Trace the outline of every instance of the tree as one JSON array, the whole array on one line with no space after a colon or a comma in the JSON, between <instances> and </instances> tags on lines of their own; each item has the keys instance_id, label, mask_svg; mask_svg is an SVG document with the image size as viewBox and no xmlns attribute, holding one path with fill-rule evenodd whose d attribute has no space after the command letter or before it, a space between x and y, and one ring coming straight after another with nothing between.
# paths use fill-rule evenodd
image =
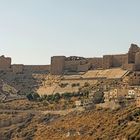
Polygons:
<instances>
[{"instance_id":1,"label":"tree","mask_svg":"<svg viewBox=\"0 0 140 140\"><path fill-rule=\"evenodd\" d=\"M93 100L95 104L102 103L104 100L104 93L102 91L98 91L96 92L95 92L93 96Z\"/></svg>"},{"instance_id":2,"label":"tree","mask_svg":"<svg viewBox=\"0 0 140 140\"><path fill-rule=\"evenodd\" d=\"M33 97L31 93L27 94L26 96L29 101L33 100Z\"/></svg>"}]
</instances>

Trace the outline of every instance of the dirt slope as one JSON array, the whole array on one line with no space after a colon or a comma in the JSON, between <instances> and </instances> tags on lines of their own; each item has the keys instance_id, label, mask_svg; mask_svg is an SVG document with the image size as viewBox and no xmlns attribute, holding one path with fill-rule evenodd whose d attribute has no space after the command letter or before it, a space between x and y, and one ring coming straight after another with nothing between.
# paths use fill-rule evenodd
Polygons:
<instances>
[{"instance_id":1,"label":"dirt slope","mask_svg":"<svg viewBox=\"0 0 140 140\"><path fill-rule=\"evenodd\" d=\"M124 138L128 139L140 139L140 109L136 109L135 107L131 107L133 108L128 108L117 111L102 110L86 111L82 113L76 113L76 112L60 118L57 120L49 124L50 125L42 124L38 125L38 129L35 135L34 139L37 140L42 140L46 139L59 140L57 139L66 140L66 139L73 140L91 140L98 139L113 140L118 138L120 140Z\"/></svg>"},{"instance_id":2,"label":"dirt slope","mask_svg":"<svg viewBox=\"0 0 140 140\"><path fill-rule=\"evenodd\" d=\"M72 112L64 116L60 114L61 115L55 114L45 114L40 113L40 108L38 104L33 103L29 106L35 106L31 107L25 106L21 104L16 108L8 105L8 102L7 105L0 108L0 136L1 140L51 140L84 140L95 140L99 139L108 140L125 140L122 138L138 140L140 139L140 109L135 107L136 106L131 106L115 111L104 109L98 108L81 112L77 111Z\"/></svg>"}]
</instances>

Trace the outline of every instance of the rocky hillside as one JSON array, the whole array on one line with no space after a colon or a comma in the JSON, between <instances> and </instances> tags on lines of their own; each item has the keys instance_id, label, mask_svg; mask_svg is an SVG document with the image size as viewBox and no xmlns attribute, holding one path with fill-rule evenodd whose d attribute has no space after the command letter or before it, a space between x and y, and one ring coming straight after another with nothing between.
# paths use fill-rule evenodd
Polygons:
<instances>
[{"instance_id":1,"label":"rocky hillside","mask_svg":"<svg viewBox=\"0 0 140 140\"><path fill-rule=\"evenodd\" d=\"M17 93L18 93L18 90L14 87L10 85L1 79L0 80L0 102L4 102L3 101L15 99L19 97Z\"/></svg>"},{"instance_id":2,"label":"rocky hillside","mask_svg":"<svg viewBox=\"0 0 140 140\"><path fill-rule=\"evenodd\" d=\"M37 140L40 139L40 140L47 139L52 139L56 140L59 139L63 140L67 139L72 140L84 140L82 139L89 140L99 139L110 140L116 140L114 139L122 140L123 138L128 139L140 139L140 109L136 109L135 107L131 108L128 108L116 111L104 110L95 110L87 111L79 113L80 112L74 112L64 117L60 117L60 118L47 125L44 123L39 125L39 126L34 138Z\"/></svg>"},{"instance_id":3,"label":"rocky hillside","mask_svg":"<svg viewBox=\"0 0 140 140\"><path fill-rule=\"evenodd\" d=\"M80 112L81 111L75 111L68 113L66 109L66 115L56 112L52 112L47 113L46 111L39 112L39 107L36 103L36 108L32 109L31 108L26 110L19 107L15 110L9 109L10 111L4 109L4 108L0 110L0 136L2 140L12 139L13 140L25 140L29 139L38 140L75 140L97 140L101 139L106 140L122 140L126 139L139 140L140 138L140 109L135 107L136 106L131 106L114 111L105 109L97 108Z\"/></svg>"}]
</instances>

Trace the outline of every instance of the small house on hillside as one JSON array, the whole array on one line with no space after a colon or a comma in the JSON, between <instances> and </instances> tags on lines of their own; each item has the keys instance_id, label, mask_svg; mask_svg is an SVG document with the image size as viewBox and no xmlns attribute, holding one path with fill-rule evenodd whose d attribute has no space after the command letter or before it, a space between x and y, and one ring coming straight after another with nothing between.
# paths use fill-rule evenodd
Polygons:
<instances>
[{"instance_id":1,"label":"small house on hillside","mask_svg":"<svg viewBox=\"0 0 140 140\"><path fill-rule=\"evenodd\" d=\"M104 101L106 102L113 101L118 102L118 99L121 97L123 97L127 95L127 90L125 89L119 89L115 88L117 89L112 89L108 91L104 92Z\"/></svg>"}]
</instances>

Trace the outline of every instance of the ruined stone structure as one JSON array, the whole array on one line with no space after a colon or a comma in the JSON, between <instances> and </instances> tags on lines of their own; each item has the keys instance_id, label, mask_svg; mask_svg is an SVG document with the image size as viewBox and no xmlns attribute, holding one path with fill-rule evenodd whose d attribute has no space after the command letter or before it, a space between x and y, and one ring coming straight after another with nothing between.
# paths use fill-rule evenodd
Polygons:
<instances>
[{"instance_id":1,"label":"ruined stone structure","mask_svg":"<svg viewBox=\"0 0 140 140\"><path fill-rule=\"evenodd\" d=\"M0 57L0 70L9 70L11 66L11 58L10 57L6 57L3 55L1 56Z\"/></svg>"},{"instance_id":2,"label":"ruined stone structure","mask_svg":"<svg viewBox=\"0 0 140 140\"><path fill-rule=\"evenodd\" d=\"M14 64L13 63L12 68L13 73L23 73L24 65L22 64Z\"/></svg>"},{"instance_id":3,"label":"ruined stone structure","mask_svg":"<svg viewBox=\"0 0 140 140\"><path fill-rule=\"evenodd\" d=\"M65 60L65 56L55 56L51 58L51 74L55 74L53 75L57 74L55 75L59 74L57 75L63 74L64 66Z\"/></svg>"},{"instance_id":4,"label":"ruined stone structure","mask_svg":"<svg viewBox=\"0 0 140 140\"><path fill-rule=\"evenodd\" d=\"M90 64L86 58L80 57L73 56L65 58L65 62L64 69L69 72L70 71L74 72L79 71L87 71L89 69L90 65Z\"/></svg>"},{"instance_id":5,"label":"ruined stone structure","mask_svg":"<svg viewBox=\"0 0 140 140\"><path fill-rule=\"evenodd\" d=\"M96 57L94 58L88 58L88 61L90 65L90 69L101 69L103 66L103 61L102 63L103 59L99 57L98 58Z\"/></svg>"},{"instance_id":6,"label":"ruined stone structure","mask_svg":"<svg viewBox=\"0 0 140 140\"><path fill-rule=\"evenodd\" d=\"M136 53L140 51L140 48L135 44L131 44L131 47L129 48L128 55L128 63L135 63L135 61Z\"/></svg>"},{"instance_id":7,"label":"ruined stone structure","mask_svg":"<svg viewBox=\"0 0 140 140\"><path fill-rule=\"evenodd\" d=\"M27 65L17 64L11 65L11 58L2 56L0 58L0 70L10 70L14 72L14 73L31 72L31 73L36 72L49 72L53 75L59 75L72 72L85 72L89 70L106 69L116 68L118 67L126 70L133 71L140 71L140 48L135 44L131 44L128 53L124 54L110 55L105 55L102 57L97 58L95 57L91 58L87 58L75 56L66 57L64 56L55 56L51 57L51 65Z\"/></svg>"},{"instance_id":8,"label":"ruined stone structure","mask_svg":"<svg viewBox=\"0 0 140 140\"><path fill-rule=\"evenodd\" d=\"M50 72L50 65L28 65L18 64L14 64L12 65L11 66L12 72L15 73L45 73L48 72L46 73Z\"/></svg>"},{"instance_id":9,"label":"ruined stone structure","mask_svg":"<svg viewBox=\"0 0 140 140\"><path fill-rule=\"evenodd\" d=\"M104 55L103 58L103 69L107 69L115 67L121 67L125 62L126 60L127 62L126 57L127 59L127 54L121 54L119 55Z\"/></svg>"},{"instance_id":10,"label":"ruined stone structure","mask_svg":"<svg viewBox=\"0 0 140 140\"><path fill-rule=\"evenodd\" d=\"M27 73L31 72L29 73L35 73L33 72L38 73L43 73L50 72L50 65L31 65L15 64L11 64L11 58L3 56L0 56L0 71L3 71L17 73L17 74L20 73Z\"/></svg>"},{"instance_id":11,"label":"ruined stone structure","mask_svg":"<svg viewBox=\"0 0 140 140\"><path fill-rule=\"evenodd\" d=\"M129 81L128 79L129 85L133 86L138 85L140 85L140 72L133 72L129 77Z\"/></svg>"},{"instance_id":12,"label":"ruined stone structure","mask_svg":"<svg viewBox=\"0 0 140 140\"><path fill-rule=\"evenodd\" d=\"M139 71L140 69L140 48L135 44L131 44L130 48L128 52L129 53L124 54L110 55L104 55L103 57L99 58L86 58L73 56L69 57L61 56L53 56L51 60L51 73L55 75L63 74L66 72L85 72L89 70L100 69L107 69L120 67L126 70L133 71Z\"/></svg>"},{"instance_id":13,"label":"ruined stone structure","mask_svg":"<svg viewBox=\"0 0 140 140\"><path fill-rule=\"evenodd\" d=\"M50 72L50 65L24 65L23 70L23 72L28 73L28 72L35 73L33 72L37 73L41 73Z\"/></svg>"}]
</instances>

